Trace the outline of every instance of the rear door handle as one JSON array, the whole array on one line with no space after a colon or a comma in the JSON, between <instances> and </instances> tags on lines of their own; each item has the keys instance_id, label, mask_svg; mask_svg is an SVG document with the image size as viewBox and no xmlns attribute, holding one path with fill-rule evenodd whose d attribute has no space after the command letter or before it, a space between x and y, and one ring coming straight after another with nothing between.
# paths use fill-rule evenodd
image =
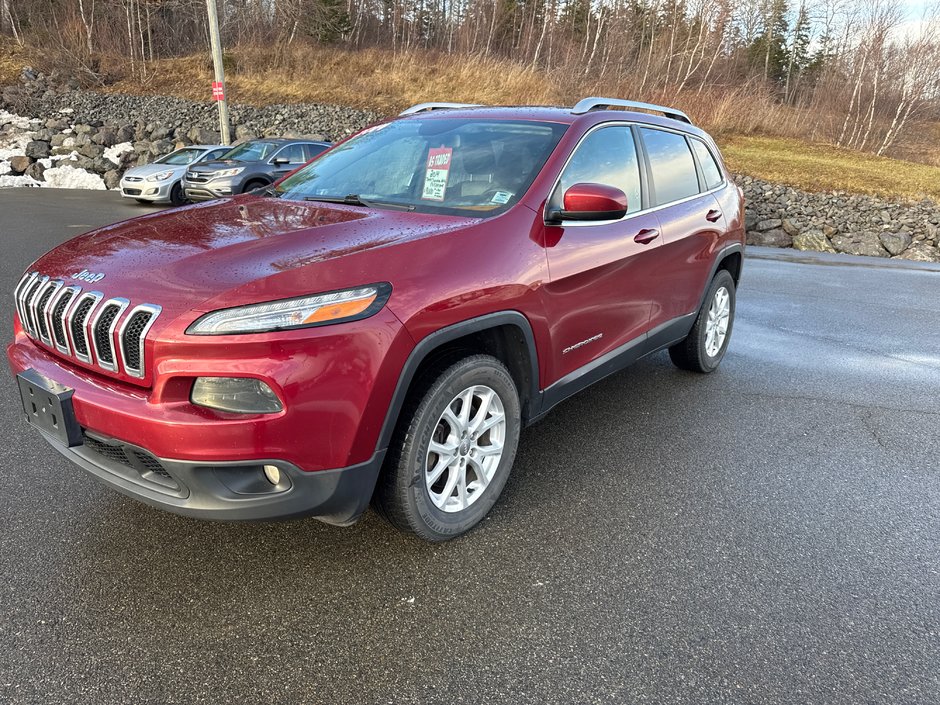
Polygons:
<instances>
[{"instance_id":1,"label":"rear door handle","mask_svg":"<svg viewBox=\"0 0 940 705\"><path fill-rule=\"evenodd\" d=\"M635 242L642 244L648 244L659 236L660 232L656 229L644 229L637 233L634 238Z\"/></svg>"},{"instance_id":2,"label":"rear door handle","mask_svg":"<svg viewBox=\"0 0 940 705\"><path fill-rule=\"evenodd\" d=\"M713 209L709 210L705 217L709 221L714 223L718 221L722 216L721 210Z\"/></svg>"}]
</instances>

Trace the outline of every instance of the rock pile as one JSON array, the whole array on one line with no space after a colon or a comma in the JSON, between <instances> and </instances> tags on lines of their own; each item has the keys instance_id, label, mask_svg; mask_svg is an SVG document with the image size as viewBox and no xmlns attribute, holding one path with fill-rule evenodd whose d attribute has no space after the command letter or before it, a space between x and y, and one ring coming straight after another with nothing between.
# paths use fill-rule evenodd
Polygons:
<instances>
[{"instance_id":1,"label":"rock pile","mask_svg":"<svg viewBox=\"0 0 940 705\"><path fill-rule=\"evenodd\" d=\"M940 206L929 200L913 203L904 203L863 195L839 193L812 193L750 177L736 177L745 194L747 239L748 244L881 257L891 257L916 261L940 262Z\"/></svg>"}]
</instances>

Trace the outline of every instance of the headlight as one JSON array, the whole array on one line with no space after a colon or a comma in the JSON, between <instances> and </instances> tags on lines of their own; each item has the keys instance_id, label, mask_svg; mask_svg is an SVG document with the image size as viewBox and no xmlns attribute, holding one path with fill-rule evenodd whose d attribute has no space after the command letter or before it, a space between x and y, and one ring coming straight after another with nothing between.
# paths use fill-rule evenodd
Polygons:
<instances>
[{"instance_id":1,"label":"headlight","mask_svg":"<svg viewBox=\"0 0 940 705\"><path fill-rule=\"evenodd\" d=\"M211 178L216 178L229 177L237 175L241 173L245 170L245 167L238 167L240 168L235 168L217 171L212 173Z\"/></svg>"},{"instance_id":2,"label":"headlight","mask_svg":"<svg viewBox=\"0 0 940 705\"><path fill-rule=\"evenodd\" d=\"M168 179L172 177L174 173L171 169L167 171L160 172L147 177L146 180L151 182L158 181L163 181Z\"/></svg>"},{"instance_id":3,"label":"headlight","mask_svg":"<svg viewBox=\"0 0 940 705\"><path fill-rule=\"evenodd\" d=\"M347 290L220 310L206 314L190 325L186 332L195 335L211 335L257 333L318 326L362 319L375 314L384 306L391 292L391 284L380 283Z\"/></svg>"},{"instance_id":4,"label":"headlight","mask_svg":"<svg viewBox=\"0 0 940 705\"><path fill-rule=\"evenodd\" d=\"M277 413L283 409L282 403L273 390L263 381L252 378L200 377L195 380L191 395L191 402L196 405L234 413Z\"/></svg>"}]
</instances>

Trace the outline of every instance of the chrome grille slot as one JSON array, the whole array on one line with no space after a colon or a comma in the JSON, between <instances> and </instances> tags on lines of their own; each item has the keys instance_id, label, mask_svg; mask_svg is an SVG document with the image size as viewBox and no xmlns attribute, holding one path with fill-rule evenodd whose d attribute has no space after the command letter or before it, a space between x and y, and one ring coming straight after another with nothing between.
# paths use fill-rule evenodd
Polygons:
<instances>
[{"instance_id":1,"label":"chrome grille slot","mask_svg":"<svg viewBox=\"0 0 940 705\"><path fill-rule=\"evenodd\" d=\"M99 366L110 371L117 371L117 365L114 350L114 333L118 319L129 303L127 299L112 298L106 301L96 315L91 327L94 344L95 355Z\"/></svg>"},{"instance_id":2,"label":"chrome grille slot","mask_svg":"<svg viewBox=\"0 0 940 705\"><path fill-rule=\"evenodd\" d=\"M52 280L43 288L40 294L36 298L36 307L35 318L40 339L47 344L51 345L51 341L47 316L48 312L47 308L54 296L62 286L63 282L60 280Z\"/></svg>"},{"instance_id":3,"label":"chrome grille slot","mask_svg":"<svg viewBox=\"0 0 940 705\"><path fill-rule=\"evenodd\" d=\"M62 353L69 354L70 350L68 337L66 329L66 315L69 305L81 290L80 286L64 287L50 303L51 338L54 345Z\"/></svg>"},{"instance_id":4,"label":"chrome grille slot","mask_svg":"<svg viewBox=\"0 0 940 705\"><path fill-rule=\"evenodd\" d=\"M17 313L24 332L31 338L64 356L72 357L88 365L94 365L113 373L122 373L142 380L146 375L145 344L148 333L163 310L160 306L146 303L131 307L129 299L118 297L106 299L101 291L83 291L81 286L68 284L61 279L52 279L37 272L26 272L13 290Z\"/></svg>"},{"instance_id":5,"label":"chrome grille slot","mask_svg":"<svg viewBox=\"0 0 940 705\"><path fill-rule=\"evenodd\" d=\"M147 332L162 309L158 306L146 304L135 307L126 317L119 333L119 341L123 365L126 373L136 377L143 377L144 344Z\"/></svg>"},{"instance_id":6,"label":"chrome grille slot","mask_svg":"<svg viewBox=\"0 0 940 705\"><path fill-rule=\"evenodd\" d=\"M35 335L36 329L34 318L34 312L33 301L38 291L48 281L49 277L38 277L38 275L32 284L28 286L23 301L23 307L25 315L25 319L24 324L29 332Z\"/></svg>"},{"instance_id":7,"label":"chrome grille slot","mask_svg":"<svg viewBox=\"0 0 940 705\"><path fill-rule=\"evenodd\" d=\"M68 321L69 330L76 357L83 362L91 362L91 357L87 333L87 322L94 309L103 296L100 292L88 292L80 297L72 312L71 317Z\"/></svg>"},{"instance_id":8,"label":"chrome grille slot","mask_svg":"<svg viewBox=\"0 0 940 705\"><path fill-rule=\"evenodd\" d=\"M26 318L23 303L26 292L31 285L33 280L38 277L38 273L34 272L27 272L21 279L14 291L14 295L17 314L23 327L26 328Z\"/></svg>"}]
</instances>

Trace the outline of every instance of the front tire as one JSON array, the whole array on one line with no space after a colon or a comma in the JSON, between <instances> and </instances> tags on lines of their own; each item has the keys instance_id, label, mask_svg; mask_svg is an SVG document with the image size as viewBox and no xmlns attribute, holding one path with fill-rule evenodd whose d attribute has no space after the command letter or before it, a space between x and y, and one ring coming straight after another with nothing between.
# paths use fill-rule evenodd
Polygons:
<instances>
[{"instance_id":1,"label":"front tire","mask_svg":"<svg viewBox=\"0 0 940 705\"><path fill-rule=\"evenodd\" d=\"M186 199L182 189L181 182L177 182L171 189L169 198L172 206L180 206L186 203Z\"/></svg>"},{"instance_id":2,"label":"front tire","mask_svg":"<svg viewBox=\"0 0 940 705\"><path fill-rule=\"evenodd\" d=\"M727 349L732 332L736 302L735 298L736 290L733 276L726 270L719 270L713 278L695 323L686 339L669 348L670 357L674 364L681 369L702 373L710 373L717 369Z\"/></svg>"},{"instance_id":3,"label":"front tire","mask_svg":"<svg viewBox=\"0 0 940 705\"><path fill-rule=\"evenodd\" d=\"M263 188L269 185L267 181L261 180L256 179L249 182L244 186L241 193L249 193L257 189Z\"/></svg>"},{"instance_id":4,"label":"front tire","mask_svg":"<svg viewBox=\"0 0 940 705\"><path fill-rule=\"evenodd\" d=\"M400 530L411 532L428 541L444 541L465 533L484 518L498 498L508 478L516 453L521 427L521 406L515 383L505 366L496 358L486 355L474 355L452 363L439 365L423 376L404 410L376 491L375 504L380 513Z\"/></svg>"}]
</instances>

